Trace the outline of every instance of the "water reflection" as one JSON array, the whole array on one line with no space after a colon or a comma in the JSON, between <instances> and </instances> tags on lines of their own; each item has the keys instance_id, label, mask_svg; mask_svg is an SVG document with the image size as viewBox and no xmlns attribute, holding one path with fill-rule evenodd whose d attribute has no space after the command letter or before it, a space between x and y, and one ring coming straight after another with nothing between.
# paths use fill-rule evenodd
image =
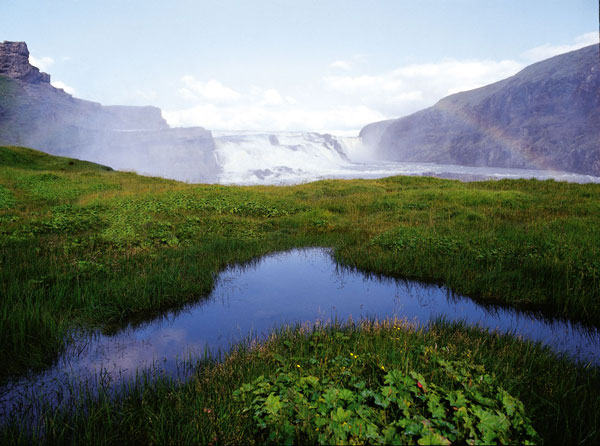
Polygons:
<instances>
[{"instance_id":1,"label":"water reflection","mask_svg":"<svg viewBox=\"0 0 600 446\"><path fill-rule=\"evenodd\" d=\"M372 318L405 318L422 324L443 315L447 320L461 320L486 328L512 332L524 338L542 342L556 350L596 364L600 364L600 335L597 329L589 329L564 321L547 321L535 316L505 308L480 306L469 299L450 294L446 288L412 281L398 281L366 274L337 265L328 250L316 248L273 254L243 266L229 267L218 276L215 288L209 298L176 313L170 313L149 323L130 327L114 335L93 334L84 336L69 345L54 367L42 374L11 383L0 390L0 417L5 417L23 397L35 399L42 395L50 395L56 401L70 397L72 383L87 379L91 386L111 386L151 366L158 373L176 376L180 373L181 360L193 355L213 354L248 336L263 336L277 325L321 321Z\"/></svg>"}]
</instances>

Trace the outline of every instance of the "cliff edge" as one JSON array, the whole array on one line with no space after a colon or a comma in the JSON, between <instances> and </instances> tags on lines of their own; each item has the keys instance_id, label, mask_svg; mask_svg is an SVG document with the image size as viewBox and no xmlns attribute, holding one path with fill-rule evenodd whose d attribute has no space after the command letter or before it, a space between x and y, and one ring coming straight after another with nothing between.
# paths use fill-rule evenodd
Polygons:
<instances>
[{"instance_id":1,"label":"cliff edge","mask_svg":"<svg viewBox=\"0 0 600 446\"><path fill-rule=\"evenodd\" d=\"M40 72L40 70L29 63L29 51L25 42L15 42L5 41L0 44L0 75L21 80L25 82L33 84L45 83L50 84L50 75L46 73Z\"/></svg>"},{"instance_id":2,"label":"cliff edge","mask_svg":"<svg viewBox=\"0 0 600 446\"><path fill-rule=\"evenodd\" d=\"M159 108L151 106L104 106L98 103L76 98L50 84L50 75L43 73L29 63L29 52L25 42L5 42L0 45L0 144L31 147L50 154L72 157L108 165L119 170L134 170L139 173L162 176L185 181L208 182L214 181L220 171L214 153L214 142L211 132L199 127L187 129L171 129L164 119Z\"/></svg>"}]
</instances>

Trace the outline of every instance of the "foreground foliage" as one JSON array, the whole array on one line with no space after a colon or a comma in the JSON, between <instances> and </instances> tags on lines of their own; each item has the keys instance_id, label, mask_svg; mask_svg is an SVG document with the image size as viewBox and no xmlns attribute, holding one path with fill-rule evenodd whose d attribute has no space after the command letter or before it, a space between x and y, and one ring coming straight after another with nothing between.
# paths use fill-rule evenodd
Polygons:
<instances>
[{"instance_id":1,"label":"foreground foliage","mask_svg":"<svg viewBox=\"0 0 600 446\"><path fill-rule=\"evenodd\" d=\"M244 404L243 413L252 413L253 434L267 436L267 441L279 444L309 443L328 444L400 444L503 443L534 444L540 440L525 414L522 402L494 384L494 378L486 373L483 367L463 361L449 361L433 356L427 362L438 378L441 373L449 385L444 385L428 382L422 374L414 371L406 373L391 366L377 365L377 357L371 353L358 355L351 352L349 356L335 356L307 372L298 364L294 365L284 362L269 378L262 375L238 389L232 395ZM361 372L366 367L381 368L383 376L375 387L368 386ZM314 343L321 341L316 332L310 340Z\"/></svg>"},{"instance_id":2,"label":"foreground foliage","mask_svg":"<svg viewBox=\"0 0 600 446\"><path fill-rule=\"evenodd\" d=\"M37 430L24 418L15 418L10 425L0 429L0 442L25 443L35 442L93 444L255 444L293 442L352 443L354 439L373 444L381 443L365 435L382 436L393 434L414 442L430 440L441 443L455 435L455 443L461 443L461 438L479 438L480 443L518 443L528 441L556 444L598 444L600 440L600 369L570 362L537 345L520 341L509 335L491 334L459 324L436 322L426 332L401 320L340 326L282 328L260 343L252 341L238 345L220 361L210 360L188 363L192 371L190 379L180 383L150 372L125 388L115 398L104 392L97 396L83 390L78 398L66 402L61 410L44 410ZM412 401L407 413L400 407L404 402L400 396ZM352 431L363 422L367 431ZM299 392L305 396L298 405ZM442 410L446 412L445 419L439 418ZM290 384L289 392L281 388Z\"/></svg>"}]
</instances>

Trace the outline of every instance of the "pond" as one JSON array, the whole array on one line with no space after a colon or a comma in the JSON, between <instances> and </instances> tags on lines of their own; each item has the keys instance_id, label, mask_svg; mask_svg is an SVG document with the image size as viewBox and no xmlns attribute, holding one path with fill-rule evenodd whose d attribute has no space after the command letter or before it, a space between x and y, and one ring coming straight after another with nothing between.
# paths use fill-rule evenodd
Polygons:
<instances>
[{"instance_id":1,"label":"pond","mask_svg":"<svg viewBox=\"0 0 600 446\"><path fill-rule=\"evenodd\" d=\"M23 407L23 401L40 401L45 399L52 404L69 399L75 383L84 382L111 388L146 369L176 377L186 375L181 369L182 361L192 355L214 354L250 336L262 337L275 327L287 324L356 320L363 318L379 319L400 318L422 324L441 316L449 320L463 320L470 324L515 334L544 344L578 359L600 364L600 331L564 321L543 319L534 315L497 307L484 307L467 298L452 293L445 287L378 277L340 266L332 259L329 249L311 248L268 255L247 265L229 267L218 275L215 287L209 297L181 311L169 314L148 323L129 327L114 335L93 334L84 336L71 343L52 368L43 373L12 382L0 389L0 418L4 418L18 407Z\"/></svg>"}]
</instances>

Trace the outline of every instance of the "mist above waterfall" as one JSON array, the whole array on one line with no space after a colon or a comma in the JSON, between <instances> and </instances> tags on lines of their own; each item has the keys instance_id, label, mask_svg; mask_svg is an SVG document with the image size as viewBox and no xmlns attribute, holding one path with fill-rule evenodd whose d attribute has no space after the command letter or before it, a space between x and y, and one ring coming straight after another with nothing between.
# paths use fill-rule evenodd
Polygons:
<instances>
[{"instance_id":1,"label":"mist above waterfall","mask_svg":"<svg viewBox=\"0 0 600 446\"><path fill-rule=\"evenodd\" d=\"M107 106L75 98L50 84L50 76L30 65L25 42L5 42L0 45L0 88L10 94L0 97L0 143L32 147L54 154L74 157L107 165L117 169L196 183L251 184L292 184L324 179L376 178L394 175L427 175L472 181L493 178L549 178L581 182L600 182L599 173L598 128L594 124L597 111L595 96L586 93L597 89L598 79L596 67L588 62L597 47L592 46L532 65L515 76L485 87L449 96L432 107L397 120L379 121L366 126L356 138L309 131L246 131L227 130L214 132L200 127L170 127L157 107ZM546 119L531 114L527 93L533 84L541 93L530 100L552 97L562 114L542 104L539 109ZM318 112L300 120L299 128L327 128L328 117ZM195 85L205 94L226 96L229 100L237 95L213 83ZM538 141L552 134L553 154L549 149L550 143L543 145L545 151L533 150L527 141ZM261 103L265 107L277 106L279 97L270 89ZM570 93L568 85L580 85L579 97ZM282 128L281 122L267 120L264 124ZM578 174L536 169L567 169ZM365 119L360 113L350 113L352 119ZM554 88L558 78L567 87ZM499 121L494 117L499 113L507 118ZM478 119L487 114L488 120Z\"/></svg>"},{"instance_id":2,"label":"mist above waterfall","mask_svg":"<svg viewBox=\"0 0 600 446\"><path fill-rule=\"evenodd\" d=\"M564 172L527 169L463 166L443 164L411 162L393 162L376 159L368 145L363 143L360 137L342 137L311 132L259 132L242 131L238 132L213 132L216 162L221 172L216 179L218 183L248 185L257 184L294 184L324 179L379 178L394 175L416 175L433 176L471 181L476 180L512 178L523 178L554 179L573 182L600 182L600 178L591 176Z\"/></svg>"}]
</instances>

